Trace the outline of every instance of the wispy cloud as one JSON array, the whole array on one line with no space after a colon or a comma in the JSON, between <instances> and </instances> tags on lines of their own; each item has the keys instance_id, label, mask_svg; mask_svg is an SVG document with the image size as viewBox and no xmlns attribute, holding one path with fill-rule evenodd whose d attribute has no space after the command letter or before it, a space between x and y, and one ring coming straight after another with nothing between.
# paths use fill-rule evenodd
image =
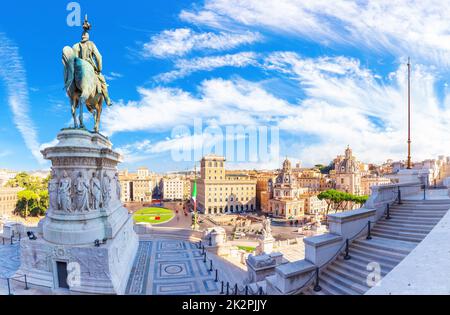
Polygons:
<instances>
[{"instance_id":1,"label":"wispy cloud","mask_svg":"<svg viewBox=\"0 0 450 315\"><path fill-rule=\"evenodd\" d=\"M180 59L175 62L175 70L166 73L160 74L155 77L156 81L168 82L187 76L198 71L212 71L212 70L224 67L235 67L240 68L252 65L256 66L258 63L257 58L257 54L253 52L243 52L235 54L230 54L218 56L202 57L191 59Z\"/></svg>"},{"instance_id":2,"label":"wispy cloud","mask_svg":"<svg viewBox=\"0 0 450 315\"><path fill-rule=\"evenodd\" d=\"M119 73L115 72L111 72L108 74L104 74L106 80L111 81L112 81L123 78L123 75Z\"/></svg>"},{"instance_id":3,"label":"wispy cloud","mask_svg":"<svg viewBox=\"0 0 450 315\"><path fill-rule=\"evenodd\" d=\"M310 58L302 56L294 52L275 52L261 58L259 65L266 71L271 72L281 79L297 82L296 91L299 96L298 103L291 103L266 91L262 83L250 82L242 79L232 80L215 79L203 81L198 87L198 92L194 94L178 89L166 88L140 89L141 100L123 104L107 110L104 121L105 128L111 133L145 130L166 132L178 125L192 126L194 118L199 118L208 123L213 122L220 126L235 125L248 125L277 126L281 132L281 145L288 155L299 157L309 166L319 162L327 163L350 144L359 158L367 162L379 163L388 158L404 159L406 144L405 138L406 122L406 67L404 63L400 64L397 70L384 77L362 66L357 59L342 56ZM443 148L450 147L450 140L445 136L450 126L450 94L445 89L443 99L439 97L436 87L438 75L433 68L423 65L414 65L412 76L413 157L418 160L433 157L450 152L442 152ZM160 144L165 149L181 139L170 139ZM153 143L152 148L158 147Z\"/></svg>"},{"instance_id":4,"label":"wispy cloud","mask_svg":"<svg viewBox=\"0 0 450 315\"><path fill-rule=\"evenodd\" d=\"M5 83L8 95L8 103L13 114L14 122L21 134L26 145L38 162L42 164L45 163L39 150L39 145L37 131L32 120L29 116L29 100L27 80L22 58L19 53L18 48L5 34L0 33L0 77Z\"/></svg>"},{"instance_id":5,"label":"wispy cloud","mask_svg":"<svg viewBox=\"0 0 450 315\"><path fill-rule=\"evenodd\" d=\"M219 29L229 29L245 27L252 29L264 29L284 35L306 38L324 45L342 45L358 48L365 47L374 52L380 51L397 56L411 55L422 62L436 63L448 68L450 64L450 7L447 1L430 0L426 1L416 0L376 0L358 1L336 0L331 6L328 0L303 1L298 0L205 0L204 5L190 10L183 10L180 15L182 20L201 25L205 25Z\"/></svg>"},{"instance_id":6,"label":"wispy cloud","mask_svg":"<svg viewBox=\"0 0 450 315\"><path fill-rule=\"evenodd\" d=\"M152 57L157 58L167 58L180 57L185 55L192 51L202 51L206 50L215 51L222 51L232 49L242 45L254 43L262 40L262 36L256 32L230 33L225 32L215 33L210 32L198 33L188 28L178 28L180 29L166 30L159 34L152 37L149 42L144 44L141 53L143 57L148 58Z\"/></svg>"}]
</instances>

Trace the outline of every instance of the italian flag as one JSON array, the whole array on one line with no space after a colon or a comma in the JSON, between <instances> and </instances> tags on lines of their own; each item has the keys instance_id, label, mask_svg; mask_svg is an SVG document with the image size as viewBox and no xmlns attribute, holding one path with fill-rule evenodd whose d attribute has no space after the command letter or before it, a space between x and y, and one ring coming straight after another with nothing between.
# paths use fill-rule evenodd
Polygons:
<instances>
[{"instance_id":1,"label":"italian flag","mask_svg":"<svg viewBox=\"0 0 450 315\"><path fill-rule=\"evenodd\" d=\"M195 230L197 227L197 191L197 181L195 178L194 182L194 186L193 184L191 199L193 203L194 209L194 220L193 229Z\"/></svg>"},{"instance_id":2,"label":"italian flag","mask_svg":"<svg viewBox=\"0 0 450 315\"><path fill-rule=\"evenodd\" d=\"M196 212L197 208L197 199L196 201L197 195L197 182L195 178L194 183L194 185L193 186L191 199L194 205L194 212Z\"/></svg>"}]
</instances>

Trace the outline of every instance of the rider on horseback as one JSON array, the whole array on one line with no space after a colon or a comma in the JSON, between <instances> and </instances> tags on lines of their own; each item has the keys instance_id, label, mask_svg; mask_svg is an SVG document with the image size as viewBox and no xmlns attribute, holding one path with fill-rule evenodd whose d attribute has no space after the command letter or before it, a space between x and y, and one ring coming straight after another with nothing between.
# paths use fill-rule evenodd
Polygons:
<instances>
[{"instance_id":1,"label":"rider on horseback","mask_svg":"<svg viewBox=\"0 0 450 315\"><path fill-rule=\"evenodd\" d=\"M105 78L101 73L102 69L102 57L98 50L96 46L93 42L89 40L89 33L88 33L91 28L90 24L87 20L87 15L83 26L84 31L82 35L82 40L78 43L73 46L73 49L77 57L86 61L90 63L94 69L98 79L97 91L103 94L105 101L108 106L112 105L111 101L109 97L107 85Z\"/></svg>"}]
</instances>

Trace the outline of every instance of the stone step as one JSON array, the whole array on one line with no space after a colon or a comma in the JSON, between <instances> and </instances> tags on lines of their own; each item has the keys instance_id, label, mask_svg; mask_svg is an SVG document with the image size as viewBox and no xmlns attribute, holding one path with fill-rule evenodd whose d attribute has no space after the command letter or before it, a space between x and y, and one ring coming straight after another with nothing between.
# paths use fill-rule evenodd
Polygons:
<instances>
[{"instance_id":1,"label":"stone step","mask_svg":"<svg viewBox=\"0 0 450 315\"><path fill-rule=\"evenodd\" d=\"M403 258L399 258L387 257L377 254L379 253L375 250L371 250L361 249L357 247L353 247L351 246L349 250L349 253L352 257L356 255L360 257L362 257L366 258L370 261L374 261L379 263L382 264L386 264L390 266L394 266L398 264Z\"/></svg>"},{"instance_id":2,"label":"stone step","mask_svg":"<svg viewBox=\"0 0 450 315\"><path fill-rule=\"evenodd\" d=\"M387 269L393 269L398 263L383 259L379 257L372 258L365 255L364 256L357 253L353 251L354 252L350 253L350 254L352 258L348 261L350 262L354 261L358 262L364 266L363 268L366 269L368 265L369 264L375 262L379 264L383 267L383 266Z\"/></svg>"},{"instance_id":3,"label":"stone step","mask_svg":"<svg viewBox=\"0 0 450 315\"><path fill-rule=\"evenodd\" d=\"M428 234L432 229L432 227L428 227L424 228L420 226L415 227L411 227L400 225L389 225L378 223L375 228L373 229L378 228L384 231L390 231L394 232L397 231L404 232L409 233L407 232L417 233L421 233Z\"/></svg>"},{"instance_id":4,"label":"stone step","mask_svg":"<svg viewBox=\"0 0 450 315\"><path fill-rule=\"evenodd\" d=\"M450 206L450 205L392 205L391 204L390 209L407 210L427 210L444 211L449 210Z\"/></svg>"},{"instance_id":5,"label":"stone step","mask_svg":"<svg viewBox=\"0 0 450 315\"><path fill-rule=\"evenodd\" d=\"M414 214L420 214L418 215L424 214L441 215L441 216L445 215L448 211L448 209L446 210L426 209L414 209L416 210L408 209L392 209L391 207L390 211L391 215L392 213L407 214L407 213Z\"/></svg>"},{"instance_id":6,"label":"stone step","mask_svg":"<svg viewBox=\"0 0 450 315\"><path fill-rule=\"evenodd\" d=\"M390 216L394 216L400 218L415 218L420 219L424 218L425 219L429 218L430 219L440 219L442 218L444 214L426 213L419 213L409 212L401 213L403 212L392 211Z\"/></svg>"},{"instance_id":7,"label":"stone step","mask_svg":"<svg viewBox=\"0 0 450 315\"><path fill-rule=\"evenodd\" d=\"M450 199L448 200L433 200L429 199L424 201L425 200L412 200L402 199L402 204L399 206L412 205L450 205ZM398 203L395 204L398 205Z\"/></svg>"},{"instance_id":8,"label":"stone step","mask_svg":"<svg viewBox=\"0 0 450 315\"><path fill-rule=\"evenodd\" d=\"M396 235L389 234L381 232L375 232L375 231L371 234L374 236L393 239L398 240L408 241L409 242L419 243L424 239L421 237L411 237Z\"/></svg>"},{"instance_id":9,"label":"stone step","mask_svg":"<svg viewBox=\"0 0 450 315\"><path fill-rule=\"evenodd\" d=\"M426 225L436 226L435 225L442 219L437 218L427 219L423 218L417 219L419 218L403 218L396 216L392 216L390 221L389 222L393 223L406 224Z\"/></svg>"},{"instance_id":10,"label":"stone step","mask_svg":"<svg viewBox=\"0 0 450 315\"><path fill-rule=\"evenodd\" d=\"M405 256L409 254L416 246L414 243L397 240L382 238L378 237L374 237L370 240L366 240L365 238L361 238L354 241L354 243L359 244L368 244L370 247L388 251L394 251Z\"/></svg>"},{"instance_id":11,"label":"stone step","mask_svg":"<svg viewBox=\"0 0 450 315\"><path fill-rule=\"evenodd\" d=\"M361 272L367 271L368 264L372 261L362 260L357 257L358 256L354 256L349 260L344 260L342 255L340 258L339 256L340 266L344 268L348 268L352 270L358 270ZM388 266L384 264L380 264L381 272L382 276L386 275L388 273L393 269L393 266Z\"/></svg>"},{"instance_id":12,"label":"stone step","mask_svg":"<svg viewBox=\"0 0 450 315\"><path fill-rule=\"evenodd\" d=\"M379 256L383 257L387 257L391 258L396 261L400 261L403 260L406 255L404 253L400 253L393 250L380 249L380 248L373 247L366 243L365 244L359 243L352 243L351 246L350 250L355 249L362 251L369 252L371 252Z\"/></svg>"},{"instance_id":13,"label":"stone step","mask_svg":"<svg viewBox=\"0 0 450 315\"><path fill-rule=\"evenodd\" d=\"M366 286L366 282L367 276L369 272L367 271L363 272L359 270L352 270L348 268L344 268L345 264L342 264L337 263L330 265L327 269L329 273L333 273L341 276L349 280L362 286Z\"/></svg>"},{"instance_id":14,"label":"stone step","mask_svg":"<svg viewBox=\"0 0 450 315\"><path fill-rule=\"evenodd\" d=\"M402 223L390 222L393 220L381 220L374 226L382 226L388 228L392 227L396 227L408 229L420 229L426 231L431 231L434 227L436 225L430 224L421 224Z\"/></svg>"},{"instance_id":15,"label":"stone step","mask_svg":"<svg viewBox=\"0 0 450 315\"><path fill-rule=\"evenodd\" d=\"M321 286L325 284L328 288L332 287L334 291L340 292L337 295L360 295L366 292L360 287L363 287L355 283L350 280L331 272L329 273L325 272L320 275L320 280Z\"/></svg>"},{"instance_id":16,"label":"stone step","mask_svg":"<svg viewBox=\"0 0 450 315\"><path fill-rule=\"evenodd\" d=\"M381 227L377 226L375 226L372 230L372 232L382 233L386 235L401 236L411 237L416 238L421 238L421 239L425 238L428 233L423 231L413 232L406 232L398 230L391 230L385 229Z\"/></svg>"}]
</instances>

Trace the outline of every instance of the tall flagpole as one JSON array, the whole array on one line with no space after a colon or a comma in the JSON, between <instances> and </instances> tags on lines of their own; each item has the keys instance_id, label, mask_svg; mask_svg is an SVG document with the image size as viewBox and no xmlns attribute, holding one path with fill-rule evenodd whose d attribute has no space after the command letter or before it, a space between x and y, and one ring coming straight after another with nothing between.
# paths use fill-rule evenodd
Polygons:
<instances>
[{"instance_id":1,"label":"tall flagpole","mask_svg":"<svg viewBox=\"0 0 450 315\"><path fill-rule=\"evenodd\" d=\"M195 163L194 174L194 185L192 195L194 202L194 222L193 226L194 230L197 230L198 228L198 220L197 201L197 178L196 165Z\"/></svg>"},{"instance_id":2,"label":"tall flagpole","mask_svg":"<svg viewBox=\"0 0 450 315\"><path fill-rule=\"evenodd\" d=\"M408 65L407 63L408 69L408 150L407 165L407 169L411 169L412 168L411 163L411 68L410 59L408 56Z\"/></svg>"}]
</instances>

